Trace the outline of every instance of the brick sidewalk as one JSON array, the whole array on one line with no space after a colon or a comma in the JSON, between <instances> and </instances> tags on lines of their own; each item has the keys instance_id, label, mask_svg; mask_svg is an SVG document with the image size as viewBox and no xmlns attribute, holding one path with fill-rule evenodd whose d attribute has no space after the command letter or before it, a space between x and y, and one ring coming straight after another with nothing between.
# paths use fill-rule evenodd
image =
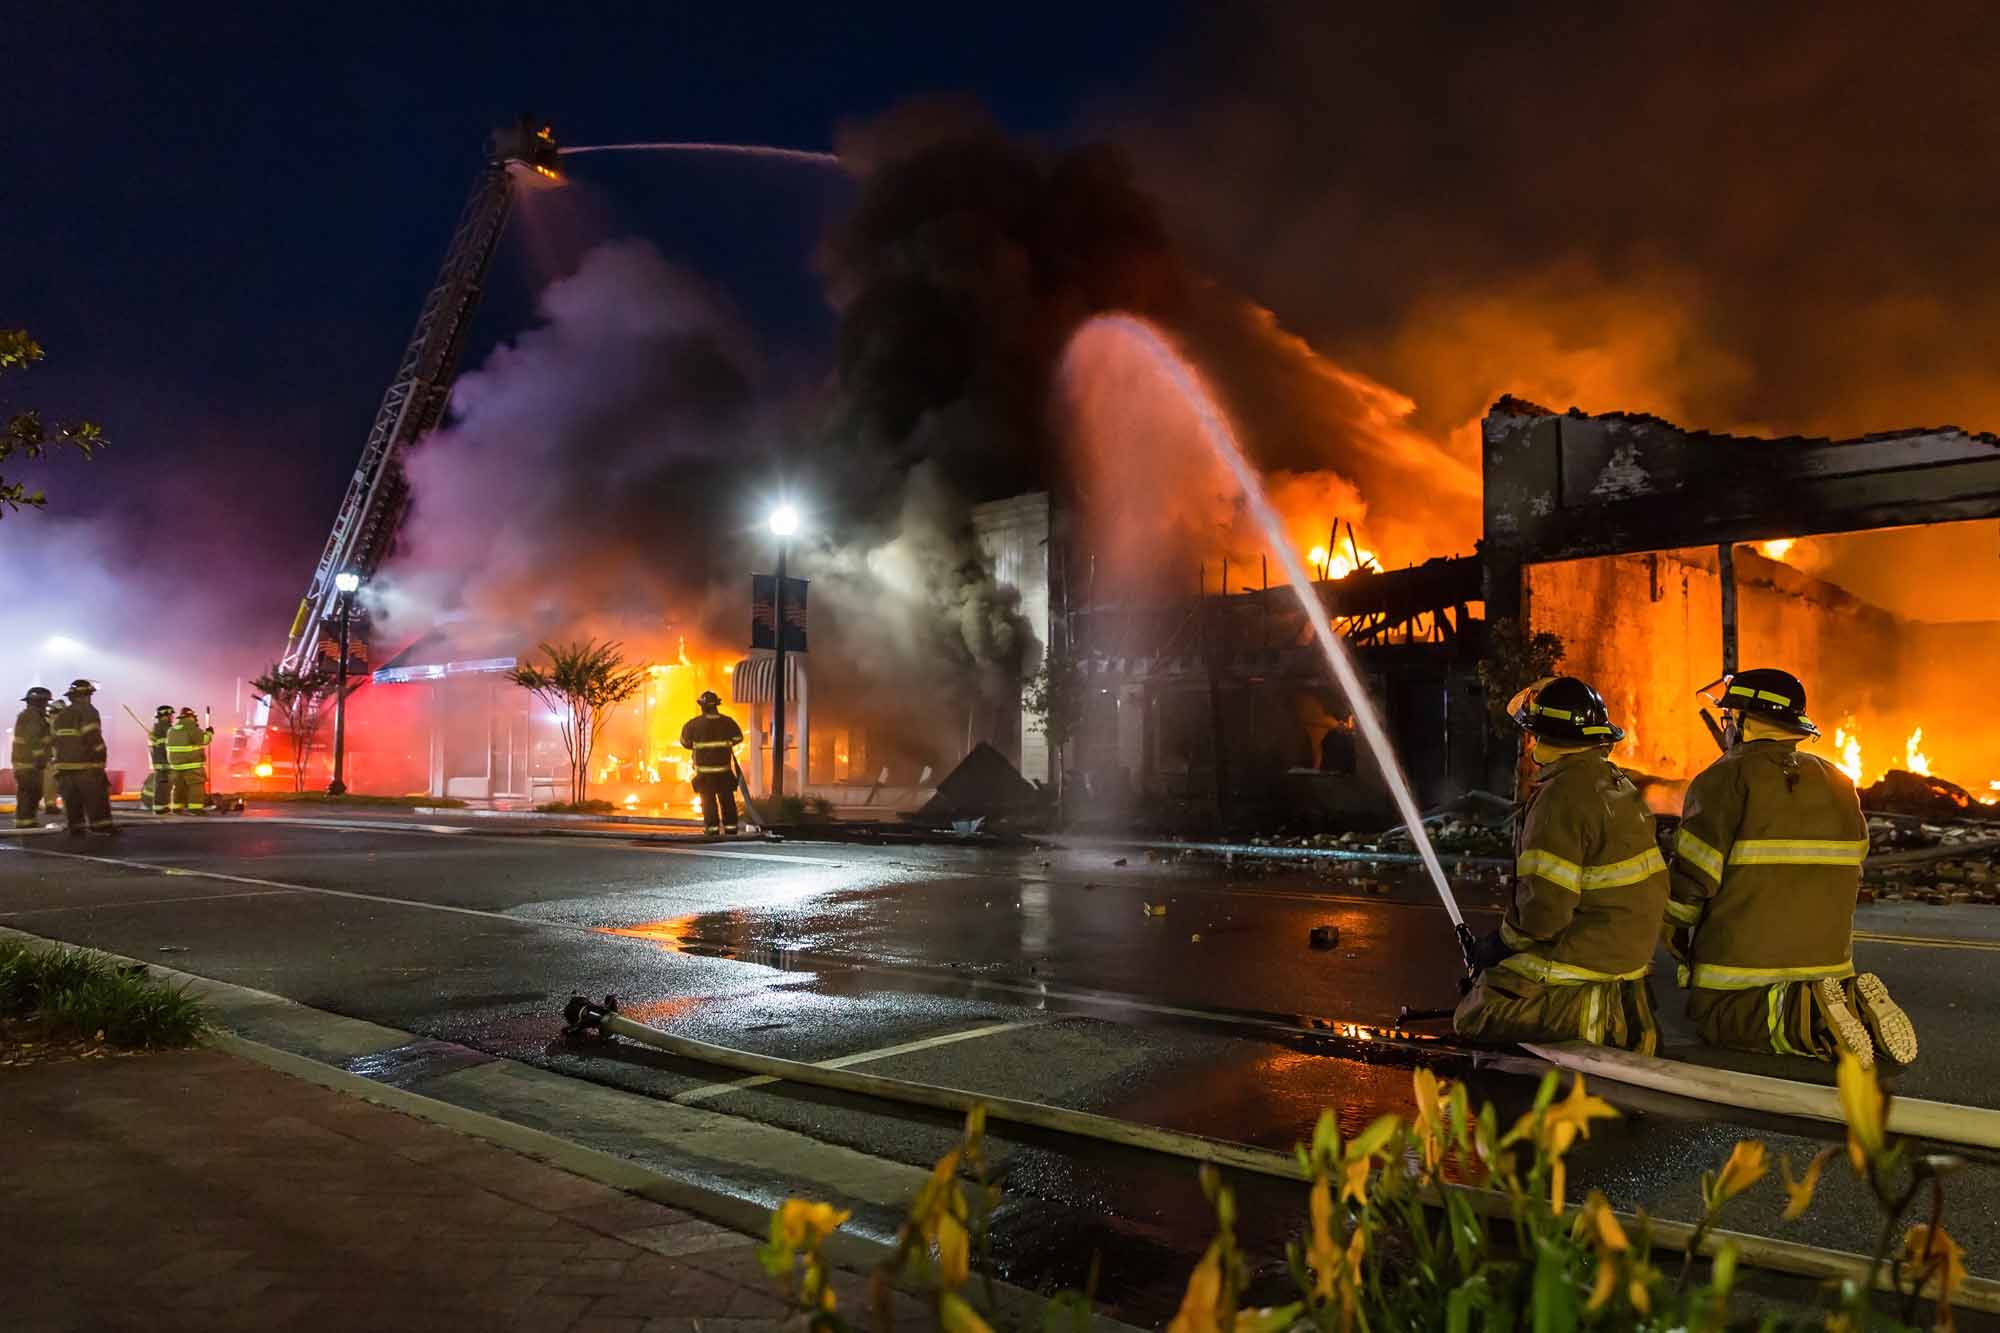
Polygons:
<instances>
[{"instance_id":1,"label":"brick sidewalk","mask_svg":"<svg viewBox=\"0 0 2000 1333\"><path fill-rule=\"evenodd\" d=\"M777 1328L785 1312L755 1261L755 1240L415 1118L212 1051L0 1069L0 1246L14 1255L0 1298L0 1321L10 1330L155 1329L367 1329L680 1330L686 1333L748 1333ZM849 1275L837 1287L846 1314L865 1310L860 1279ZM920 1306L899 1296L899 1326L926 1327Z\"/></svg>"}]
</instances>

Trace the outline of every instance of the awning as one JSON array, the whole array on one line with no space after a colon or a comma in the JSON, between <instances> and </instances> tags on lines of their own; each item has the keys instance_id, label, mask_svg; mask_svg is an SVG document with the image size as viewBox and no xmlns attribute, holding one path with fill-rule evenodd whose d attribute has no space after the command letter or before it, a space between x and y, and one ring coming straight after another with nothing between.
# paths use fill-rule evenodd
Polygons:
<instances>
[{"instance_id":1,"label":"awning","mask_svg":"<svg viewBox=\"0 0 2000 1333\"><path fill-rule=\"evenodd\" d=\"M759 653L736 663L731 672L731 701L740 704L770 704L773 700L773 690L775 654ZM786 695L788 700L795 701L799 698L801 685L809 679L801 660L802 654L788 652L786 659Z\"/></svg>"}]
</instances>

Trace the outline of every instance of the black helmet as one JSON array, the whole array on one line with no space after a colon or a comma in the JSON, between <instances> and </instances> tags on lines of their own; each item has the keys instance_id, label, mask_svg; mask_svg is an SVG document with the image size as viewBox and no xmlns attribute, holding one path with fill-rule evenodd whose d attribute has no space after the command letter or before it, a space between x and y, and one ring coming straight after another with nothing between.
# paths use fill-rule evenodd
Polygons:
<instances>
[{"instance_id":1,"label":"black helmet","mask_svg":"<svg viewBox=\"0 0 2000 1333\"><path fill-rule=\"evenodd\" d=\"M721 699L713 690L703 692L696 700L698 706L704 709L720 706Z\"/></svg>"},{"instance_id":2,"label":"black helmet","mask_svg":"<svg viewBox=\"0 0 2000 1333\"><path fill-rule=\"evenodd\" d=\"M1787 728L1809 736L1819 736L1819 728L1805 715L1806 695L1801 681L1790 673L1772 668L1758 668L1726 675L1699 690L1700 695L1724 710L1758 714L1771 718Z\"/></svg>"},{"instance_id":3,"label":"black helmet","mask_svg":"<svg viewBox=\"0 0 2000 1333\"><path fill-rule=\"evenodd\" d=\"M33 705L50 703L53 697L51 690L46 687L37 686L29 688L22 701Z\"/></svg>"},{"instance_id":4,"label":"black helmet","mask_svg":"<svg viewBox=\"0 0 2000 1333\"><path fill-rule=\"evenodd\" d=\"M1623 729L1610 722L1604 701L1598 691L1580 679L1562 675L1525 688L1510 703L1510 713L1517 726L1536 737L1562 744L1593 746L1614 744L1626 735Z\"/></svg>"},{"instance_id":5,"label":"black helmet","mask_svg":"<svg viewBox=\"0 0 2000 1333\"><path fill-rule=\"evenodd\" d=\"M95 692L95 687L89 679L78 678L71 683L66 692L68 696L73 697L80 695L87 696Z\"/></svg>"},{"instance_id":6,"label":"black helmet","mask_svg":"<svg viewBox=\"0 0 2000 1333\"><path fill-rule=\"evenodd\" d=\"M162 705L155 709L155 717L169 717L173 715L175 710L171 705Z\"/></svg>"}]
</instances>

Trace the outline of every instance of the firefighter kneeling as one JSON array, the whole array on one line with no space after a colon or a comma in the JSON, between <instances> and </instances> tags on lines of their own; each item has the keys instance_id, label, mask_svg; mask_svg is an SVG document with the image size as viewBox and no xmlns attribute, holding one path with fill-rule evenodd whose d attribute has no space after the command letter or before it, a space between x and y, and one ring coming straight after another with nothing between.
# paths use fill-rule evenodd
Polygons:
<instances>
[{"instance_id":1,"label":"firefighter kneeling","mask_svg":"<svg viewBox=\"0 0 2000 1333\"><path fill-rule=\"evenodd\" d=\"M1513 899L1499 932L1478 942L1472 961L1481 971L1454 1014L1454 1030L1467 1037L1514 1041L1586 1040L1651 1054L1659 1039L1647 984L1668 893L1668 870L1655 838L1655 821L1636 787L1609 759L1609 748L1623 736L1594 688L1570 676L1531 685L1509 705L1514 721L1526 735L1537 771L1528 793L1516 843L1516 877Z\"/></svg>"},{"instance_id":2,"label":"firefighter kneeling","mask_svg":"<svg viewBox=\"0 0 2000 1333\"><path fill-rule=\"evenodd\" d=\"M720 697L708 690L696 699L702 713L685 724L680 743L693 753L692 787L702 801L705 830L710 836L722 832L733 835L739 832L739 818L735 799L736 779L732 758L735 747L745 739L737 722L719 712Z\"/></svg>"},{"instance_id":3,"label":"firefighter kneeling","mask_svg":"<svg viewBox=\"0 0 2000 1333\"><path fill-rule=\"evenodd\" d=\"M1670 943L1689 993L1688 1012L1704 1042L1731 1048L1833 1059L1844 1048L1869 1067L1876 1052L1901 1065L1917 1058L1913 1025L1875 974L1855 974L1852 962L1852 922L1870 836L1853 784L1832 762L1798 751L1799 743L1820 733L1805 715L1805 692L1799 680L1783 670L1761 669L1735 673L1705 688L1702 694L1724 710L1726 753L1693 780L1685 798L1667 911Z\"/></svg>"}]
</instances>

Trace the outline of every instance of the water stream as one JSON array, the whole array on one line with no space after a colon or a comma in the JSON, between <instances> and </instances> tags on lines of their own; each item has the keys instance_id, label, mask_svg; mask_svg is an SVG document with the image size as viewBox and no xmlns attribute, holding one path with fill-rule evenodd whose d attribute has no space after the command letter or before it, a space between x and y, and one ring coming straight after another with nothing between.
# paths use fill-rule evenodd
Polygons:
<instances>
[{"instance_id":1,"label":"water stream","mask_svg":"<svg viewBox=\"0 0 2000 1333\"><path fill-rule=\"evenodd\" d=\"M1333 630L1299 553L1294 550L1257 474L1244 455L1228 419L1196 369L1150 323L1129 314L1110 314L1091 319L1078 330L1071 343L1094 330L1111 331L1147 353L1195 414L1205 441L1234 479L1300 603L1331 670L1353 711L1358 727L1371 750L1421 860L1456 928L1465 924L1403 770L1374 705L1363 686L1347 650Z\"/></svg>"},{"instance_id":2,"label":"water stream","mask_svg":"<svg viewBox=\"0 0 2000 1333\"><path fill-rule=\"evenodd\" d=\"M587 153L638 151L654 151L716 153L787 160L822 166L839 167L840 159L833 153L765 145L753 145L695 142L653 142L562 147L557 150L561 157Z\"/></svg>"}]
</instances>

